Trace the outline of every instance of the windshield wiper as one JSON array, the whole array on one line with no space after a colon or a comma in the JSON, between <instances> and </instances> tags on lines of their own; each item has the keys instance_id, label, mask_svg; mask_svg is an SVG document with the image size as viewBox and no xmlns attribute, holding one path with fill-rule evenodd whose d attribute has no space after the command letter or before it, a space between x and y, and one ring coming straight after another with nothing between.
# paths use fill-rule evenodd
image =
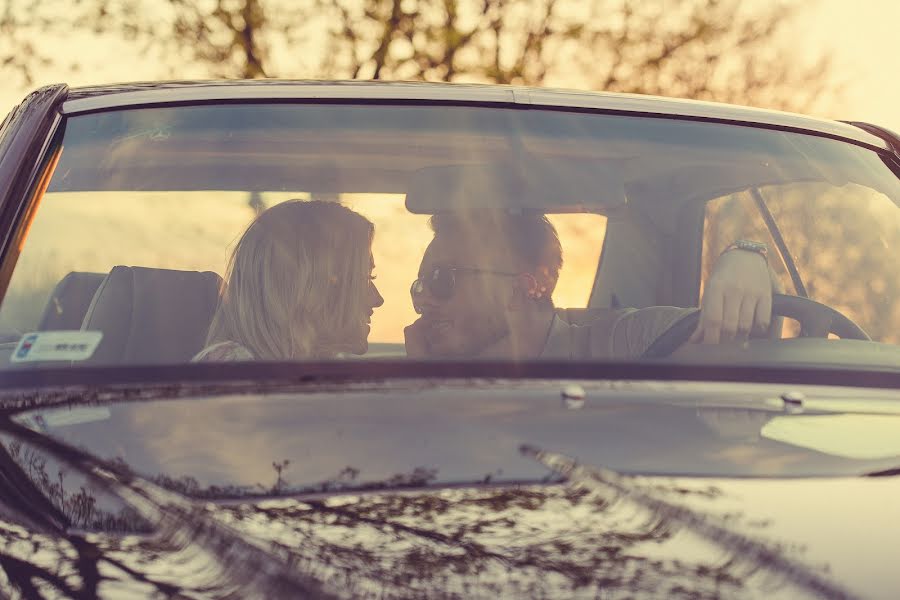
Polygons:
<instances>
[{"instance_id":1,"label":"windshield wiper","mask_svg":"<svg viewBox=\"0 0 900 600\"><path fill-rule=\"evenodd\" d=\"M861 476L866 477L889 477L900 476L900 466L892 468L865 473Z\"/></svg>"}]
</instances>

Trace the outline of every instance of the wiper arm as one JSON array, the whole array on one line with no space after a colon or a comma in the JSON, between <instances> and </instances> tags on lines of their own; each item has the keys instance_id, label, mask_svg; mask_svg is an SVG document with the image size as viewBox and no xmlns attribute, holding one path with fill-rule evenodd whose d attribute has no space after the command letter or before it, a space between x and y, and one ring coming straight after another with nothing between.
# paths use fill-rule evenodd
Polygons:
<instances>
[{"instance_id":1,"label":"wiper arm","mask_svg":"<svg viewBox=\"0 0 900 600\"><path fill-rule=\"evenodd\" d=\"M892 468L865 473L861 476L866 477L887 477L900 476L900 466Z\"/></svg>"}]
</instances>

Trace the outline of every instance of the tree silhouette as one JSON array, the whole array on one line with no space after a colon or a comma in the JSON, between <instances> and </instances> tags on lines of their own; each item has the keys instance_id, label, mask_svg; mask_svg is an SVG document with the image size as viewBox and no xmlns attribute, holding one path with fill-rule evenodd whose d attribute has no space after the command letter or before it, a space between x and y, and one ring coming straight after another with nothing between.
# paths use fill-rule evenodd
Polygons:
<instances>
[{"instance_id":1,"label":"tree silhouette","mask_svg":"<svg viewBox=\"0 0 900 600\"><path fill-rule=\"evenodd\" d=\"M537 460L567 480L549 485L514 485L432 488L416 473L395 478L411 486L406 489L294 497L281 495L240 502L210 502L167 491L118 467L72 454L71 468L91 468L99 485L105 485L153 524L152 532L141 536L33 530L0 518L0 588L11 595L37 596L38 590L53 589L76 598L106 594L137 594L277 597L302 595L319 597L454 598L488 595L540 597L650 594L709 599L738 593L763 581L769 590L795 585L820 597L842 597L846 592L827 580L827 567L810 568L792 558L804 550L739 534L740 514L706 514L684 505L694 497L714 504L724 493L716 487L697 485L685 487L659 480L645 483L535 448L522 447L522 455ZM31 479L42 480L47 463L32 460ZM35 439L38 453L55 453L57 443ZM699 553L691 535L716 543ZM746 524L753 529L764 530L768 523ZM343 470L355 480L359 472Z\"/></svg>"},{"instance_id":2,"label":"tree silhouette","mask_svg":"<svg viewBox=\"0 0 900 600\"><path fill-rule=\"evenodd\" d=\"M187 65L215 77L236 78L280 77L467 81L537 85L558 85L599 90L666 95L808 111L835 89L827 81L829 58L823 54L809 64L792 58L790 33L800 2L788 0L748 9L740 0L696 0L675 4L661 0L600 0L588 3L569 0L239 0L198 3L185 0L87 0L65 11L58 10L59 0L9 0L0 28L10 36L36 30L59 36L66 28L120 36L141 45L146 54L170 66L169 76L179 77ZM33 51L21 54L13 43L5 50L4 67L29 86L36 66L55 59L54 52L41 50L40 37L29 36Z\"/></svg>"}]
</instances>

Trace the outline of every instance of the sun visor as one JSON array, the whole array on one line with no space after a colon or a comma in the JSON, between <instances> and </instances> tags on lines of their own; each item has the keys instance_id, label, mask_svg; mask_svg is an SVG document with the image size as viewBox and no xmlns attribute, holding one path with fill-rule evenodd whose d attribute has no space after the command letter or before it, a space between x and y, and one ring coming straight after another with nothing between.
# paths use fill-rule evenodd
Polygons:
<instances>
[{"instance_id":1,"label":"sun visor","mask_svg":"<svg viewBox=\"0 0 900 600\"><path fill-rule=\"evenodd\" d=\"M666 202L677 207L677 203L672 203L673 199L708 200L749 189L800 182L816 182L825 181L820 171L800 156L778 161L767 159L747 159L742 162L730 162L685 166L657 176L628 184L628 195L632 200L661 205Z\"/></svg>"},{"instance_id":2,"label":"sun visor","mask_svg":"<svg viewBox=\"0 0 900 600\"><path fill-rule=\"evenodd\" d=\"M461 210L493 210L534 211L544 213L602 213L626 203L624 180L614 164L571 160L536 160L532 161L444 165L420 169L412 175L406 198L406 207L411 213L428 214Z\"/></svg>"},{"instance_id":3,"label":"sun visor","mask_svg":"<svg viewBox=\"0 0 900 600\"><path fill-rule=\"evenodd\" d=\"M811 136L793 136L788 138L793 146L821 174L823 179L835 187L842 187L848 184L855 184L867 186L885 195L893 201L896 205L900 206L900 181L889 169L883 169L880 163L870 160L871 150L828 139Z\"/></svg>"}]
</instances>

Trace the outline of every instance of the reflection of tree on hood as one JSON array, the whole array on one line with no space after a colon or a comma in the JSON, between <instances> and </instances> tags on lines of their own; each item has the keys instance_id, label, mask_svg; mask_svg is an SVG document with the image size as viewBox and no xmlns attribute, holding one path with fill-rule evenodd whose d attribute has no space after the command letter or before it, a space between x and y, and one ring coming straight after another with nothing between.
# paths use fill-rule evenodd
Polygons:
<instances>
[{"instance_id":1,"label":"reflection of tree on hood","mask_svg":"<svg viewBox=\"0 0 900 600\"><path fill-rule=\"evenodd\" d=\"M538 451L522 450L570 480L565 484L438 489L422 489L436 474L424 471L391 477L377 493L342 494L332 486L326 497L256 499L239 504L199 503L135 477L126 487L110 486L156 526L150 536L49 535L33 533L10 523L0 523L0 562L10 581L23 592L35 577L73 596L101 593L147 593L151 588L169 594L284 596L297 593L378 598L502 596L529 597L645 593L707 597L739 594L745 583L763 564L809 591L832 591L811 572L797 571L779 556L779 550L728 532L719 524L674 503L696 493L713 500L721 494L715 489L687 490L664 484L644 489L633 480L575 464L562 457ZM351 468L342 472L344 486L359 474ZM283 473L279 470L276 481L283 484ZM719 534L718 543L704 543Z\"/></svg>"}]
</instances>

